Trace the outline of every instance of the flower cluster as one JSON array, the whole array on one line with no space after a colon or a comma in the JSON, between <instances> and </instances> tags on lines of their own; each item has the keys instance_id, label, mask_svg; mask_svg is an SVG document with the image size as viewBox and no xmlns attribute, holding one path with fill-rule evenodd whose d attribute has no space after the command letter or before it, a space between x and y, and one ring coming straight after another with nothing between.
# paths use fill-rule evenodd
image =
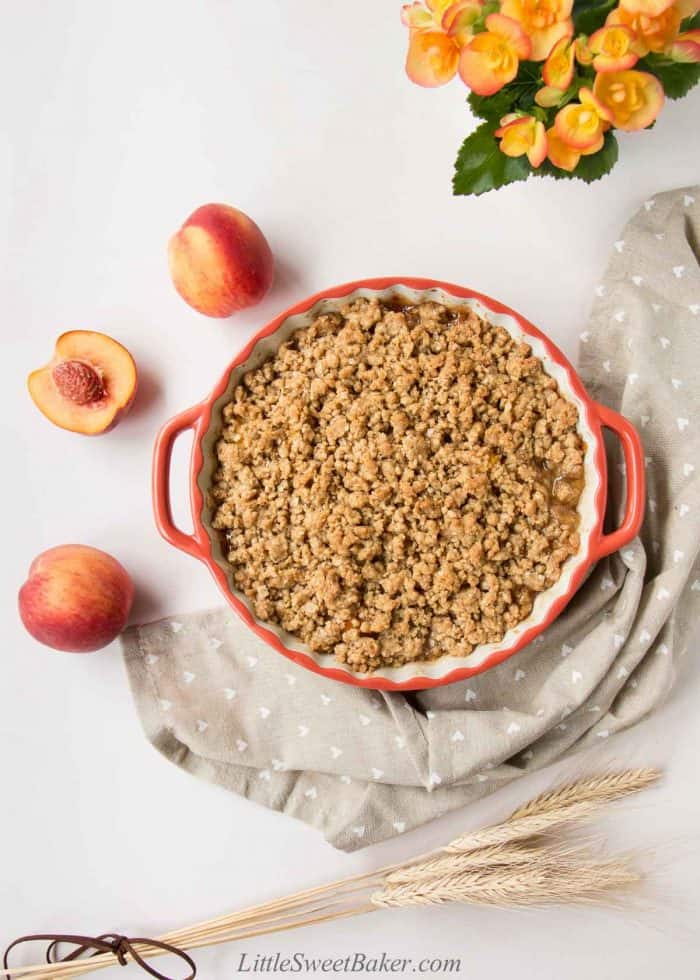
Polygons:
<instances>
[{"instance_id":1,"label":"flower cluster","mask_svg":"<svg viewBox=\"0 0 700 980\"><path fill-rule=\"evenodd\" d=\"M700 78L700 0L619 0L617 7L607 0L499 0L418 0L402 7L402 22L410 29L406 70L410 79L425 88L443 85L458 75L471 91L470 102L473 111L487 121L474 135L474 153L470 156L467 139L458 158L458 170L469 172L477 156L483 157L486 135L495 140L503 156L521 160L522 167L492 165L492 181L477 173L474 188L456 175L455 186L458 193L478 193L541 169L555 176L573 175L595 180L616 162L616 144L611 130L636 131L652 126L663 106L666 95L679 98Z\"/></svg>"}]
</instances>

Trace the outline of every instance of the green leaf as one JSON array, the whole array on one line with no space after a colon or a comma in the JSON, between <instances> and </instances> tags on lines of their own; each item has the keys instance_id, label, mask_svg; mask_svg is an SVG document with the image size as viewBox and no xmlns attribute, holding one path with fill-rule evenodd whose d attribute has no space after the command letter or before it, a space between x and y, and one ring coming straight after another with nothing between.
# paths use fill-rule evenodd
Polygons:
<instances>
[{"instance_id":1,"label":"green leaf","mask_svg":"<svg viewBox=\"0 0 700 980\"><path fill-rule=\"evenodd\" d=\"M700 64L675 62L661 54L651 53L637 63L636 69L649 71L659 78L669 99L676 99L684 97L700 80Z\"/></svg>"},{"instance_id":2,"label":"green leaf","mask_svg":"<svg viewBox=\"0 0 700 980\"><path fill-rule=\"evenodd\" d=\"M533 171L526 157L510 158L500 151L498 142L494 136L494 122L484 122L462 143L455 165L455 172L453 178L453 191L455 195L479 195L513 182L527 179Z\"/></svg>"},{"instance_id":3,"label":"green leaf","mask_svg":"<svg viewBox=\"0 0 700 980\"><path fill-rule=\"evenodd\" d=\"M551 176L557 179L580 179L587 183L593 182L603 177L611 171L618 159L618 141L612 132L608 131L605 135L604 145L598 153L587 156L582 156L579 163L573 172L562 170L556 167L547 160L534 173L539 176Z\"/></svg>"},{"instance_id":4,"label":"green leaf","mask_svg":"<svg viewBox=\"0 0 700 980\"><path fill-rule=\"evenodd\" d=\"M692 15L684 20L681 25L681 33L700 28L700 11Z\"/></svg>"},{"instance_id":5,"label":"green leaf","mask_svg":"<svg viewBox=\"0 0 700 980\"><path fill-rule=\"evenodd\" d=\"M518 109L530 109L534 101L535 94L543 84L541 73L542 66L539 62L521 61L516 78L505 87L513 95L514 103Z\"/></svg>"},{"instance_id":6,"label":"green leaf","mask_svg":"<svg viewBox=\"0 0 700 980\"><path fill-rule=\"evenodd\" d=\"M496 122L513 109L515 99L513 94L507 86L491 96L481 96L471 92L468 97L468 103L473 114L479 118Z\"/></svg>"},{"instance_id":7,"label":"green leaf","mask_svg":"<svg viewBox=\"0 0 700 980\"><path fill-rule=\"evenodd\" d=\"M534 104L534 96L543 83L541 77L541 63L524 61L520 63L517 77L492 96L480 96L472 92L468 97L468 103L474 116L491 121L497 121L509 112L521 110L531 112Z\"/></svg>"},{"instance_id":8,"label":"green leaf","mask_svg":"<svg viewBox=\"0 0 700 980\"><path fill-rule=\"evenodd\" d=\"M598 0L592 3L588 0L578 0L574 5L573 13L575 32L589 35L604 25L607 16L617 5L617 0Z\"/></svg>"}]
</instances>

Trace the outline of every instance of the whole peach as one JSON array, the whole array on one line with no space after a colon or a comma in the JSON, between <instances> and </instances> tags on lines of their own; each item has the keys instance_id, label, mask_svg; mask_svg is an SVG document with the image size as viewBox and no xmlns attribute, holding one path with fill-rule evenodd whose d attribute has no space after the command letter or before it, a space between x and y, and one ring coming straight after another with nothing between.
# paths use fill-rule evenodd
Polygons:
<instances>
[{"instance_id":1,"label":"whole peach","mask_svg":"<svg viewBox=\"0 0 700 980\"><path fill-rule=\"evenodd\" d=\"M168 253L170 273L176 290L191 307L208 316L223 318L260 302L271 286L274 269L274 259L267 241L258 226L243 212L225 204L207 204L195 210L169 242Z\"/></svg>"},{"instance_id":2,"label":"whole peach","mask_svg":"<svg viewBox=\"0 0 700 980\"><path fill-rule=\"evenodd\" d=\"M39 555L30 566L28 578L19 591L19 613L25 628L38 641L57 650L81 653L91 652L107 645L124 629L132 603L134 590L132 580L121 564L110 555L96 548L75 544L53 547Z\"/></svg>"}]
</instances>

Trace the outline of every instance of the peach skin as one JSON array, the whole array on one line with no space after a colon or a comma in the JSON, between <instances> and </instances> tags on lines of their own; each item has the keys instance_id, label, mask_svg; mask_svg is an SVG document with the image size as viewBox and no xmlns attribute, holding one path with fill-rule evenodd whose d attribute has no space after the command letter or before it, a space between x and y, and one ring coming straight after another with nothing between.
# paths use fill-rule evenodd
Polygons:
<instances>
[{"instance_id":1,"label":"peach skin","mask_svg":"<svg viewBox=\"0 0 700 980\"><path fill-rule=\"evenodd\" d=\"M104 551L84 545L69 544L52 548L39 555L31 564L28 576L19 593L19 610L21 619L28 632L41 643L61 651L83 653L95 651L107 645L119 635L126 624L134 594L132 580L121 564Z\"/></svg>"},{"instance_id":2,"label":"peach skin","mask_svg":"<svg viewBox=\"0 0 700 980\"><path fill-rule=\"evenodd\" d=\"M30 374L27 382L30 395L42 414L58 427L84 435L99 435L113 428L131 407L137 385L137 372L134 360L128 350L110 336L93 331L76 330L65 333L58 338L52 360L46 365Z\"/></svg>"},{"instance_id":3,"label":"peach skin","mask_svg":"<svg viewBox=\"0 0 700 980\"><path fill-rule=\"evenodd\" d=\"M273 283L274 259L266 239L256 223L240 210L224 204L207 204L194 211L179 230L170 240L168 248L169 267L172 280L180 296L197 311L211 317L224 318L260 302Z\"/></svg>"}]
</instances>

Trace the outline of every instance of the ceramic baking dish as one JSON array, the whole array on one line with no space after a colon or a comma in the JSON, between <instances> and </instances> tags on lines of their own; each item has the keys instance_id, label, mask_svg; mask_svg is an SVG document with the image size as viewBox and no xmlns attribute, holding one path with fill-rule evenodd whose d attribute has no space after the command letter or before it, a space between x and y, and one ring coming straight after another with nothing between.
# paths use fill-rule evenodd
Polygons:
<instances>
[{"instance_id":1,"label":"ceramic baking dish","mask_svg":"<svg viewBox=\"0 0 700 980\"><path fill-rule=\"evenodd\" d=\"M590 399L573 367L555 345L522 316L497 301L467 288L429 279L392 277L354 281L316 294L285 311L260 330L228 366L208 397L168 421L157 436L153 464L153 494L156 524L167 542L206 563L227 601L252 630L279 653L318 674L360 687L388 690L405 690L429 688L464 679L498 665L528 644L554 621L574 595L593 563L627 544L637 533L642 522L644 503L644 470L642 445L634 427L616 412ZM313 654L303 643L276 626L258 620L246 598L232 585L231 570L224 556L222 533L211 528L212 507L208 497L216 464L215 445L221 431L221 412L243 375L269 358L289 335L311 322L319 313L334 309L351 299L357 297L401 298L415 304L430 299L452 306L465 304L490 321L505 328L516 340L526 340L557 382L562 393L577 405L579 415L578 429L586 447L584 463L585 484L579 503L581 544L579 551L568 559L556 584L538 595L529 616L507 632L500 642L478 646L466 656L447 656L437 660L381 669L371 674L357 674L328 655ZM189 491L194 532L188 535L176 527L171 516L169 472L172 446L179 433L194 430L189 477ZM620 438L626 463L627 495L622 526L607 535L603 530L607 490L607 471L602 429L610 429Z\"/></svg>"}]
</instances>

